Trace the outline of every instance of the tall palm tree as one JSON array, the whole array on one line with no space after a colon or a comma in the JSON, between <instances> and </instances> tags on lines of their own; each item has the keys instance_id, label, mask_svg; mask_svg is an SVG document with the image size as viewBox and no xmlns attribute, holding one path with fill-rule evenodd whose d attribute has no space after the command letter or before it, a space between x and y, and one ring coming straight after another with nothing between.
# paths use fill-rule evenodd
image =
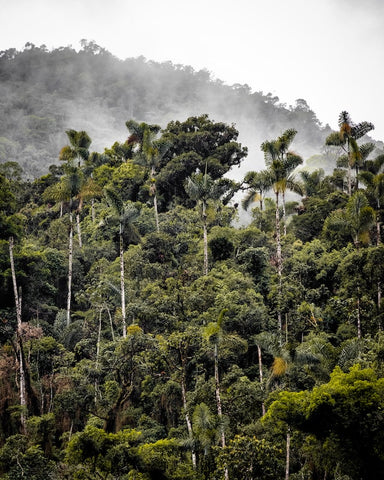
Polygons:
<instances>
[{"instance_id":1,"label":"tall palm tree","mask_svg":"<svg viewBox=\"0 0 384 480\"><path fill-rule=\"evenodd\" d=\"M55 184L47 188L43 193L44 200L49 201L60 201L61 206L65 200L69 203L69 229L68 252L68 282L67 305L67 327L70 323L71 298L72 296L72 281L73 259L73 200L79 194L83 180L81 169L70 160L64 166L64 176ZM62 214L62 205L61 207L61 216Z\"/></svg>"},{"instance_id":2,"label":"tall palm tree","mask_svg":"<svg viewBox=\"0 0 384 480\"><path fill-rule=\"evenodd\" d=\"M207 172L207 163L205 169L205 174L200 173L190 176L185 183L185 189L190 198L201 204L202 209L203 231L204 253L204 274L208 275L208 251L207 228L207 205L209 200L215 200L219 198L222 192L217 182L213 180Z\"/></svg>"},{"instance_id":3,"label":"tall palm tree","mask_svg":"<svg viewBox=\"0 0 384 480\"><path fill-rule=\"evenodd\" d=\"M123 336L125 339L127 334L126 315L125 284L124 250L124 239L123 237L124 229L128 228L132 230L134 229L132 222L138 217L138 212L132 203L124 204L121 198L116 191L111 188L105 188L104 192L108 203L114 212L114 218L117 219L119 226L119 242L120 264L120 283L121 305L123 332Z\"/></svg>"},{"instance_id":4,"label":"tall palm tree","mask_svg":"<svg viewBox=\"0 0 384 480\"><path fill-rule=\"evenodd\" d=\"M295 179L293 172L296 167L301 164L303 160L300 156L289 150L289 148L296 135L297 131L293 129L287 129L281 136L274 140L262 142L261 149L264 153L269 179L275 194L275 218L276 240L276 257L279 286L278 317L278 322L280 337L282 334L282 323L280 303L282 291L282 264L281 241L280 208L280 197L282 197L283 203L283 217L285 220L285 193L288 188L301 194L302 190L300 185ZM284 234L286 229L284 221Z\"/></svg>"},{"instance_id":5,"label":"tall palm tree","mask_svg":"<svg viewBox=\"0 0 384 480\"><path fill-rule=\"evenodd\" d=\"M227 313L228 309L222 309L216 322L211 322L203 328L203 335L205 339L212 342L214 347L214 367L215 387L215 391L217 412L221 429L220 433L221 439L221 445L224 449L226 445L226 439L225 432L222 420L223 418L221 394L219 370L219 357L220 347L227 345L231 345L238 350L241 349L246 352L246 342L236 335L226 333L223 327L225 314ZM225 479L228 480L228 469L225 467Z\"/></svg>"},{"instance_id":6,"label":"tall palm tree","mask_svg":"<svg viewBox=\"0 0 384 480\"><path fill-rule=\"evenodd\" d=\"M70 145L64 146L61 150L59 156L59 160L66 162L63 170L67 170L68 177L75 176L83 181L83 173L80 174L81 161L87 162L90 154L89 149L92 141L85 131L78 131L71 129L66 131L66 132ZM78 236L79 246L82 246L81 236L80 215L79 209L76 210L76 221ZM70 203L72 207L72 199L80 193L81 185L77 185L77 191L71 191Z\"/></svg>"},{"instance_id":7,"label":"tall palm tree","mask_svg":"<svg viewBox=\"0 0 384 480\"><path fill-rule=\"evenodd\" d=\"M374 125L372 123L364 121L357 124L354 123L347 111L342 111L339 116L338 124L339 128L339 132L334 132L326 138L326 145L340 147L344 153L340 160L346 162L348 170L348 193L350 197L352 193L352 184L351 171L354 167L357 175L360 164L362 161L362 153L357 141L357 140L365 135L370 131L374 129Z\"/></svg>"},{"instance_id":8,"label":"tall palm tree","mask_svg":"<svg viewBox=\"0 0 384 480\"><path fill-rule=\"evenodd\" d=\"M157 232L159 232L159 222L157 198L156 179L156 171L162 159L168 150L169 148L169 143L160 140L156 141L155 140L157 133L156 129L152 129L150 125L144 124L142 128L143 130L142 135L141 148L136 154L134 158L137 163L145 167L149 170L150 178L150 193L153 197L156 227Z\"/></svg>"}]
</instances>

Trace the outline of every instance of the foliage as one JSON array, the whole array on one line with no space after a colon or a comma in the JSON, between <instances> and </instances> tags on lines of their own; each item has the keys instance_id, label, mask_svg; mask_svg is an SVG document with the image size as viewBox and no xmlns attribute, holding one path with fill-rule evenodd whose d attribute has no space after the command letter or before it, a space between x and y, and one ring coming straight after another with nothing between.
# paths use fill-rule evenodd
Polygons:
<instances>
[{"instance_id":1,"label":"foliage","mask_svg":"<svg viewBox=\"0 0 384 480\"><path fill-rule=\"evenodd\" d=\"M68 145L55 151L62 163L31 183L25 180L17 162L5 162L0 169L0 302L0 474L6 479L32 478L79 479L246 479L291 478L321 479L328 478L375 479L383 469L383 382L384 375L383 312L384 257L380 225L382 218L382 157L368 144L355 143L370 125L356 125L345 117L332 140L350 148L350 167L359 169L347 193L341 158L337 172L327 175L321 170L304 170L301 157L289 149L298 132L292 127L262 143L267 169L249 172L239 184L227 178L232 168L241 164L248 150L237 142L237 128L202 115L169 122L166 128L133 119L124 122L130 134L126 143L115 142L101 153L90 151L91 139L86 131L66 130ZM80 54L67 50L51 52L52 57L88 60L103 79L109 73L99 67L115 60L94 43L84 42ZM236 198L245 189L244 208L258 202L249 225L238 222ZM314 119L305 101L298 102L293 115ZM41 141L40 128L51 125L40 118L28 119ZM17 325L15 297L21 299L22 321ZM0 63L22 60L9 54L0 56ZM293 203L285 200L289 188L299 195ZM30 48L38 60L47 55L39 49ZM67 322L68 296L71 303L71 322ZM26 402L20 403L21 385L25 389ZM13 149L9 142L0 141L6 151ZM277 102L269 97L263 109ZM235 95L250 97L238 88Z\"/></svg>"}]
</instances>

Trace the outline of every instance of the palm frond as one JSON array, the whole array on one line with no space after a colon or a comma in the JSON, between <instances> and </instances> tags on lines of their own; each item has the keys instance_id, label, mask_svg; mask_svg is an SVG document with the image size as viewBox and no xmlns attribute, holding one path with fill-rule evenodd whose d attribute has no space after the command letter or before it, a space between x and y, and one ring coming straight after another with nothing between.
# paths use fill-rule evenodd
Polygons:
<instances>
[{"instance_id":1,"label":"palm frond","mask_svg":"<svg viewBox=\"0 0 384 480\"><path fill-rule=\"evenodd\" d=\"M364 121L365 122L360 122L359 124L352 126L352 130L351 135L356 139L358 139L362 137L372 130L374 130L374 126L372 123Z\"/></svg>"}]
</instances>

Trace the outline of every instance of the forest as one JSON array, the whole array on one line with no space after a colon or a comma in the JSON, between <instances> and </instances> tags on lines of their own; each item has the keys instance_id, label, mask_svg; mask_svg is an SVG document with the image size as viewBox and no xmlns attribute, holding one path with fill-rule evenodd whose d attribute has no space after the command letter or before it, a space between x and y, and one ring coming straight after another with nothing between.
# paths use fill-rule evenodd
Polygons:
<instances>
[{"instance_id":1,"label":"forest","mask_svg":"<svg viewBox=\"0 0 384 480\"><path fill-rule=\"evenodd\" d=\"M237 178L232 173L247 162L248 147L239 142L240 132L235 123L213 120L211 112L171 119L164 125L128 114L121 125L126 134L102 146L84 127L67 128L58 136L39 122L37 131L32 125L25 139L11 124L19 117L21 129L26 126L25 104L16 116L2 116L0 142L15 149L0 152L0 268L0 478L7 480L96 480L278 480L381 480L384 472L384 350L383 315L384 253L382 225L384 214L384 149L367 135L375 128L369 121L355 122L347 111L340 112L337 131L322 127L302 101L292 110L265 99L265 107L293 123L266 124L258 148L264 164ZM0 89L9 89L29 58L55 59L58 55L116 62L111 55L89 42L79 54L66 48L51 52L30 45L24 52L9 51L0 53ZM300 150L300 125L312 131L318 154L308 160ZM1 97L11 111L21 96ZM245 225L238 221L242 211L249 211L250 221ZM239 96L239 87L217 86L227 92ZM185 75L185 69L167 65L175 73ZM312 124L298 122L300 111ZM51 86L53 96L58 98L59 86ZM70 61L61 67L76 72ZM15 83L20 89L30 74ZM48 93L40 84L42 100ZM103 72L112 78L117 71ZM31 79L31 91L38 89Z\"/></svg>"}]
</instances>

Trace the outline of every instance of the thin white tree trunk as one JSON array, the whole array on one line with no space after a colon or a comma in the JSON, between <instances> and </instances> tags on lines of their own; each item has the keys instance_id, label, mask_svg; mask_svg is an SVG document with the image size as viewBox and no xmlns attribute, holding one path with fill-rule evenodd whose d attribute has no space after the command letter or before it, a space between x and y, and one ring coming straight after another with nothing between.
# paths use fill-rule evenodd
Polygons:
<instances>
[{"instance_id":1,"label":"thin white tree trunk","mask_svg":"<svg viewBox=\"0 0 384 480\"><path fill-rule=\"evenodd\" d=\"M98 333L96 351L96 356L95 369L97 372L99 364L100 347L101 337L102 317L102 308L100 308L99 314ZM94 401L96 405L97 401L98 382L96 378L95 383L95 390Z\"/></svg>"},{"instance_id":2,"label":"thin white tree trunk","mask_svg":"<svg viewBox=\"0 0 384 480\"><path fill-rule=\"evenodd\" d=\"M359 293L358 291L357 306L357 335L358 339L361 339L362 334L361 325L361 315L360 302L360 298Z\"/></svg>"},{"instance_id":3,"label":"thin white tree trunk","mask_svg":"<svg viewBox=\"0 0 384 480\"><path fill-rule=\"evenodd\" d=\"M108 315L109 318L111 331L112 341L115 342L115 340L113 324L112 316L111 315L110 310L107 305L105 308L106 308Z\"/></svg>"},{"instance_id":4,"label":"thin white tree trunk","mask_svg":"<svg viewBox=\"0 0 384 480\"><path fill-rule=\"evenodd\" d=\"M261 349L259 345L257 345L258 354L259 372L259 379L262 391L264 390L263 379L262 359L262 354ZM266 412L265 409L265 405L263 400L262 403L262 415L264 416Z\"/></svg>"},{"instance_id":5,"label":"thin white tree trunk","mask_svg":"<svg viewBox=\"0 0 384 480\"><path fill-rule=\"evenodd\" d=\"M193 435L192 424L189 415L187 407L186 390L184 372L183 370L181 381L181 387L182 395L183 407L185 414L185 418L187 426L187 429L189 437L193 440ZM194 447L192 447L191 458L192 456L192 464L194 469L196 469L197 463L196 459L196 455ZM184 371L184 366L183 369Z\"/></svg>"},{"instance_id":6,"label":"thin white tree trunk","mask_svg":"<svg viewBox=\"0 0 384 480\"><path fill-rule=\"evenodd\" d=\"M25 373L23 354L22 350L21 331L21 327L22 319L21 314L22 310L21 305L21 296L18 291L14 260L13 251L14 245L14 241L13 237L9 237L9 250L11 269L14 293L16 311L17 325L17 330L16 334L17 340L17 346L19 366L19 384L20 394L21 416L21 423L22 431L25 432L26 428L26 396Z\"/></svg>"},{"instance_id":7,"label":"thin white tree trunk","mask_svg":"<svg viewBox=\"0 0 384 480\"><path fill-rule=\"evenodd\" d=\"M283 190L282 195L282 199L283 217L283 231L285 237L287 233L286 226L286 214L285 197L285 193Z\"/></svg>"},{"instance_id":8,"label":"thin white tree trunk","mask_svg":"<svg viewBox=\"0 0 384 480\"><path fill-rule=\"evenodd\" d=\"M217 405L217 409L219 420L221 424L220 429L221 427L221 445L224 449L226 445L226 441L224 427L222 423L222 407L220 391L219 369L218 366L218 347L216 342L214 349L214 365L215 385L216 401ZM229 479L228 469L229 468L225 467L224 474L225 480Z\"/></svg>"},{"instance_id":9,"label":"thin white tree trunk","mask_svg":"<svg viewBox=\"0 0 384 480\"><path fill-rule=\"evenodd\" d=\"M157 197L155 193L154 198L154 205L155 215L156 227L156 231L158 232L160 231L159 226L159 219L158 212L157 201Z\"/></svg>"},{"instance_id":10,"label":"thin white tree trunk","mask_svg":"<svg viewBox=\"0 0 384 480\"><path fill-rule=\"evenodd\" d=\"M67 306L67 326L69 326L71 319L70 315L71 307L72 284L73 262L73 215L71 211L69 215L70 221L69 244L68 268L68 283Z\"/></svg>"},{"instance_id":11,"label":"thin white tree trunk","mask_svg":"<svg viewBox=\"0 0 384 480\"><path fill-rule=\"evenodd\" d=\"M152 167L151 172L151 181L153 181L153 185L151 187L154 197L154 208L155 214L156 230L157 232L161 231L159 229L159 222L158 209L156 192L155 177L155 171L154 167Z\"/></svg>"},{"instance_id":12,"label":"thin white tree trunk","mask_svg":"<svg viewBox=\"0 0 384 480\"><path fill-rule=\"evenodd\" d=\"M350 145L350 141L348 138L348 145L347 149L348 161L348 195L350 196L352 195L352 191L351 164L351 158Z\"/></svg>"},{"instance_id":13,"label":"thin white tree trunk","mask_svg":"<svg viewBox=\"0 0 384 480\"><path fill-rule=\"evenodd\" d=\"M286 463L285 476L285 480L289 480L290 464L290 440L291 440L289 428L287 433L286 440Z\"/></svg>"},{"instance_id":14,"label":"thin white tree trunk","mask_svg":"<svg viewBox=\"0 0 384 480\"><path fill-rule=\"evenodd\" d=\"M121 308L122 316L123 334L123 338L126 338L127 331L126 330L126 313L125 290L125 285L124 262L124 254L122 229L122 225L120 222L120 269L121 291Z\"/></svg>"},{"instance_id":15,"label":"thin white tree trunk","mask_svg":"<svg viewBox=\"0 0 384 480\"><path fill-rule=\"evenodd\" d=\"M80 219L80 215L78 212L76 215L76 221L77 229L78 239L79 247L82 248L82 239L81 230Z\"/></svg>"},{"instance_id":16,"label":"thin white tree trunk","mask_svg":"<svg viewBox=\"0 0 384 480\"><path fill-rule=\"evenodd\" d=\"M204 275L208 275L208 251L207 230L207 223L206 204L204 200L203 202L202 210L203 224L203 232L204 252Z\"/></svg>"},{"instance_id":17,"label":"thin white tree trunk","mask_svg":"<svg viewBox=\"0 0 384 480\"><path fill-rule=\"evenodd\" d=\"M217 408L218 415L220 422L222 419L222 407L220 389L219 371L218 364L218 348L217 344L215 344L214 349L214 365L215 385L215 389ZM221 426L221 444L223 448L226 446L225 434L223 426Z\"/></svg>"},{"instance_id":18,"label":"thin white tree trunk","mask_svg":"<svg viewBox=\"0 0 384 480\"><path fill-rule=\"evenodd\" d=\"M279 192L275 191L276 201L275 219L276 225L276 256L277 260L278 280L279 284L278 287L278 298L277 313L278 319L279 337L279 341L280 347L282 344L282 325L281 306L282 284L282 263L281 240L280 215L279 208Z\"/></svg>"}]
</instances>

